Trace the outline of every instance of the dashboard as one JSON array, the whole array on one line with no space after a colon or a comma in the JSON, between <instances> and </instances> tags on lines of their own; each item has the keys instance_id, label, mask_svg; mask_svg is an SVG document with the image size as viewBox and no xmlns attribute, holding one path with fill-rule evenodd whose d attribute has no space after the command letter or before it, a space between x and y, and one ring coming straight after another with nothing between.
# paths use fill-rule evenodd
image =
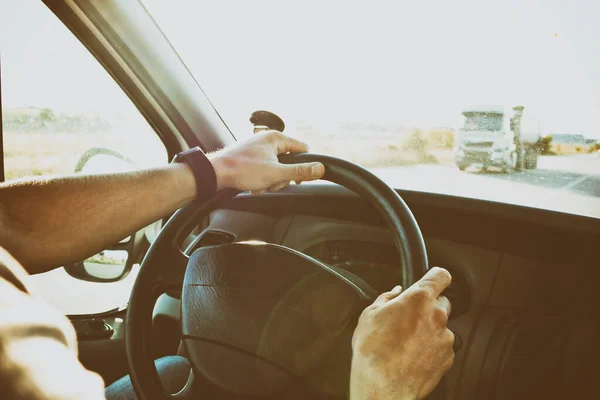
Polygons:
<instances>
[{"instance_id":1,"label":"dashboard","mask_svg":"<svg viewBox=\"0 0 600 400\"><path fill-rule=\"evenodd\" d=\"M331 240L318 243L306 249L304 253L331 266L342 268L360 277L378 291L383 292L402 282L402 276L399 257L396 248L385 244L368 242L356 240Z\"/></svg>"},{"instance_id":2,"label":"dashboard","mask_svg":"<svg viewBox=\"0 0 600 400\"><path fill-rule=\"evenodd\" d=\"M462 345L456 349L454 366L446 375L441 390L447 399L510 398L515 400L537 398L591 398L584 395L589 390L596 392L594 377L600 352L597 339L600 333L597 305L597 283L600 279L597 250L600 239L600 223L596 220L535 209L419 193L403 192L402 196L411 208L423 232L430 264L447 268L453 275L454 296L444 293L451 299L452 313L448 325ZM399 257L388 228L376 209L355 196L335 186L315 187L300 185L279 193L260 196L240 196L212 213L204 232L213 232L216 244L234 241L259 241L278 244L297 250L332 266L344 269L360 277L378 290L388 290L402 281ZM179 318L179 306L173 306L173 320Z\"/></svg>"}]
</instances>

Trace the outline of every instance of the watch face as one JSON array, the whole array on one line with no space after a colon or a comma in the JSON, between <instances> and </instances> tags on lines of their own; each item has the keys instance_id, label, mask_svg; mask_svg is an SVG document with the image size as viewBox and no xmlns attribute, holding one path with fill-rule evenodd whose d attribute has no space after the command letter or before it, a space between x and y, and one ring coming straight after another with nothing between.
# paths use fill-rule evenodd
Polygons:
<instances>
[{"instance_id":1,"label":"watch face","mask_svg":"<svg viewBox=\"0 0 600 400\"><path fill-rule=\"evenodd\" d=\"M173 159L173 162L180 162L183 160L185 160L185 157L198 151L199 151L201 152L200 148L196 146L196 147L182 151L182 152L177 153Z\"/></svg>"}]
</instances>

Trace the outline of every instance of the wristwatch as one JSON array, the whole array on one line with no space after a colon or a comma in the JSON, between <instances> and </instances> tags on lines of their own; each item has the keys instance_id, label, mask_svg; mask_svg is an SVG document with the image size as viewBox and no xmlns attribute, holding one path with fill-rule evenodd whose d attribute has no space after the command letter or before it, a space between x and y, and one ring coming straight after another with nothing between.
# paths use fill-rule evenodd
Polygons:
<instances>
[{"instance_id":1,"label":"wristwatch","mask_svg":"<svg viewBox=\"0 0 600 400\"><path fill-rule=\"evenodd\" d=\"M217 192L217 182L216 173L211 162L199 147L195 147L179 153L174 156L173 163L179 163L186 162L191 168L195 178L197 190L196 200L194 201L201 203L213 198Z\"/></svg>"}]
</instances>

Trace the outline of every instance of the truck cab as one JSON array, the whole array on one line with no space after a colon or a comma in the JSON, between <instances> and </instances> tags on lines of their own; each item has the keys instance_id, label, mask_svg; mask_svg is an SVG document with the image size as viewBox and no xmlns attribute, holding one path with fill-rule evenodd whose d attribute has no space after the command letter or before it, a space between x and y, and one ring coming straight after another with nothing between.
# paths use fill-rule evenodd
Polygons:
<instances>
[{"instance_id":1,"label":"truck cab","mask_svg":"<svg viewBox=\"0 0 600 400\"><path fill-rule=\"evenodd\" d=\"M530 120L526 125L522 116L523 106L513 107L513 116L509 117L506 113L503 106L474 106L465 109L462 113L465 119L456 137L454 151L456 164L461 171L472 165L486 171L489 167L497 168L506 173L524 168L534 168L537 163L537 153L536 144L539 137L539 123L537 130ZM527 126L526 132L521 128Z\"/></svg>"}]
</instances>

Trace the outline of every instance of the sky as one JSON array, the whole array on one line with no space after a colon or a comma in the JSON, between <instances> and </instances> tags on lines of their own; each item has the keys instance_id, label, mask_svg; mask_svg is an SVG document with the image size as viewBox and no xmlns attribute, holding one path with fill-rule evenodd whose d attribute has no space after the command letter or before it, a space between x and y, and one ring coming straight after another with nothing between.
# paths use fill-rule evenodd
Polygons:
<instances>
[{"instance_id":1,"label":"sky","mask_svg":"<svg viewBox=\"0 0 600 400\"><path fill-rule=\"evenodd\" d=\"M146 6L234 133L248 129L248 117L255 109L270 109L289 121L303 121L317 125L338 125L342 122L359 122L426 127L460 125L462 108L474 104L523 105L527 115L540 121L544 133L571 133L600 138L600 25L596 21L600 11L600 2L592 0L557 0L349 1L245 1L143 0ZM0 49L2 56L5 106L36 105L68 110L88 109L116 112L127 106L127 100L114 94L118 89L101 68L93 68L95 61L38 0L0 0ZM117 96L119 101L105 100Z\"/></svg>"},{"instance_id":2,"label":"sky","mask_svg":"<svg viewBox=\"0 0 600 400\"><path fill-rule=\"evenodd\" d=\"M98 62L61 22L47 8L40 0L0 0L0 54L2 65L2 84L3 108L24 107L48 107L58 112L102 114L111 118L117 118L121 115L130 115L137 111L129 99Z\"/></svg>"}]
</instances>

